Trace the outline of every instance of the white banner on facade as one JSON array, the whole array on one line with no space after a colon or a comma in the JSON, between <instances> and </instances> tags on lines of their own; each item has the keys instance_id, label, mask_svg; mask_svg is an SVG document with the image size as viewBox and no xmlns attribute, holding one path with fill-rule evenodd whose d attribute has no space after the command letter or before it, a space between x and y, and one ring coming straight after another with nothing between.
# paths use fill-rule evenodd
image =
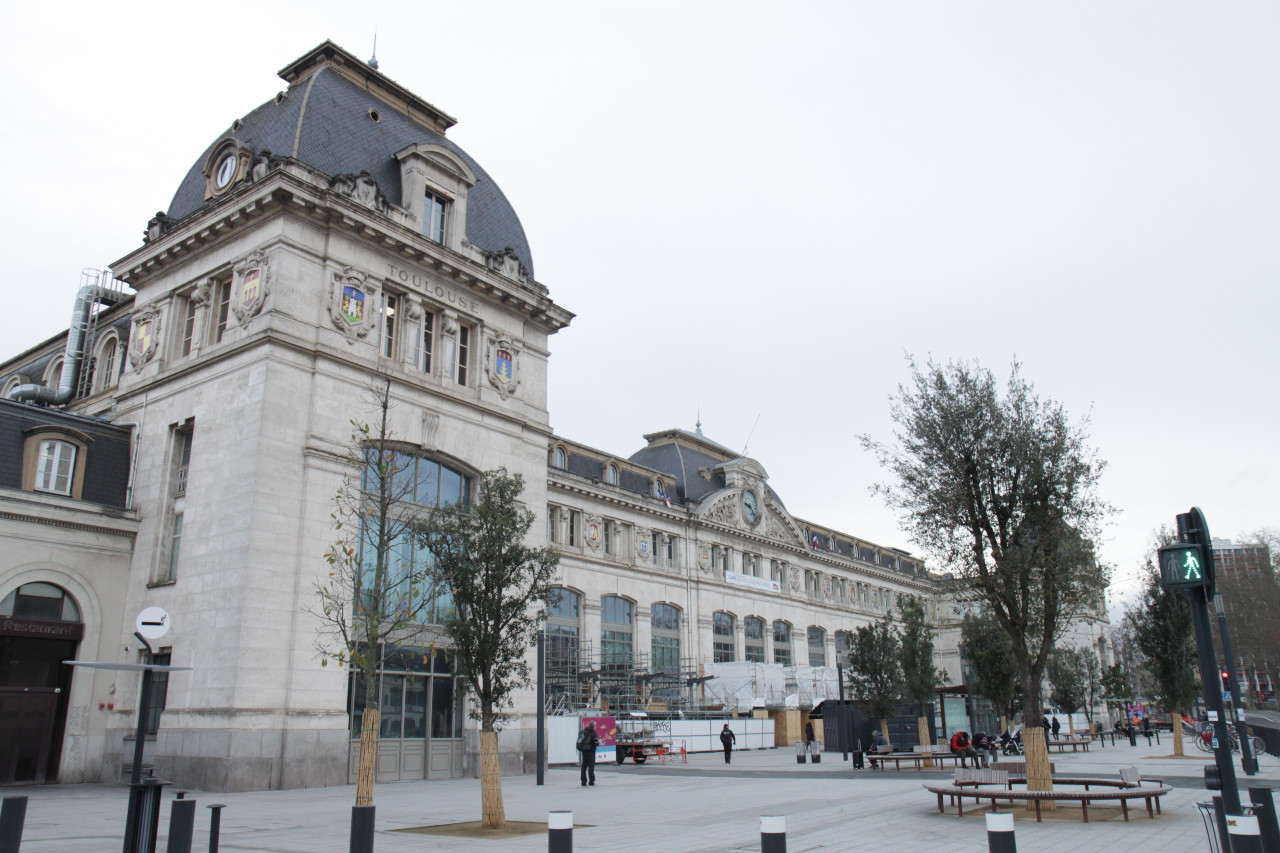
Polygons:
<instances>
[{"instance_id":1,"label":"white banner on facade","mask_svg":"<svg viewBox=\"0 0 1280 853\"><path fill-rule=\"evenodd\" d=\"M732 572L725 572L724 577L726 581L732 584L773 592L781 592L780 582Z\"/></svg>"}]
</instances>

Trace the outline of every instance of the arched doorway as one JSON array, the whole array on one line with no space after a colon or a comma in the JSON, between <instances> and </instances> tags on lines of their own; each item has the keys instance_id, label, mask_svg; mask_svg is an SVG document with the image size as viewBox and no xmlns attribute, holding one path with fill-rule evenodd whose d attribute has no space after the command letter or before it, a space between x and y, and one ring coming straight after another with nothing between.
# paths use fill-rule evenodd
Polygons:
<instances>
[{"instance_id":1,"label":"arched doorway","mask_svg":"<svg viewBox=\"0 0 1280 853\"><path fill-rule=\"evenodd\" d=\"M66 718L73 668L61 662L73 658L84 631L79 608L72 596L59 586L40 582L22 585L0 600L0 784L36 783L56 780Z\"/></svg>"}]
</instances>

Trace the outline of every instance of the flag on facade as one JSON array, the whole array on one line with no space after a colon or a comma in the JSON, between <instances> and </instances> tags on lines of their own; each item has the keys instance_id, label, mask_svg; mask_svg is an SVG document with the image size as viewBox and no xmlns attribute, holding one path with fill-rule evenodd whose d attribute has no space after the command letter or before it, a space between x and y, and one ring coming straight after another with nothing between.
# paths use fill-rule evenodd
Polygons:
<instances>
[{"instance_id":1,"label":"flag on facade","mask_svg":"<svg viewBox=\"0 0 1280 853\"><path fill-rule=\"evenodd\" d=\"M818 533L811 533L811 544L814 549L821 549L821 541L820 537Z\"/></svg>"},{"instance_id":2,"label":"flag on facade","mask_svg":"<svg viewBox=\"0 0 1280 853\"><path fill-rule=\"evenodd\" d=\"M657 495L659 499L663 500L668 508L672 508L672 501L666 493L661 483L657 484Z\"/></svg>"}]
</instances>

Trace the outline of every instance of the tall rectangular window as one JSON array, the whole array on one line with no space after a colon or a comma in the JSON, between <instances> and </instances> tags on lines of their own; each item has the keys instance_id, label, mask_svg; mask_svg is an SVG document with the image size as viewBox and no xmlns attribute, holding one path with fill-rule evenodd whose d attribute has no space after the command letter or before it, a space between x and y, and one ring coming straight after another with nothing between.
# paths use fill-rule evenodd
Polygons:
<instances>
[{"instance_id":1,"label":"tall rectangular window","mask_svg":"<svg viewBox=\"0 0 1280 853\"><path fill-rule=\"evenodd\" d=\"M179 558L184 516L180 511L174 515L172 519L168 573L168 580L176 579Z\"/></svg>"},{"instance_id":2,"label":"tall rectangular window","mask_svg":"<svg viewBox=\"0 0 1280 853\"><path fill-rule=\"evenodd\" d=\"M444 198L427 190L425 198L423 232L428 239L438 243L443 243L445 238L445 218L447 203Z\"/></svg>"},{"instance_id":3,"label":"tall rectangular window","mask_svg":"<svg viewBox=\"0 0 1280 853\"><path fill-rule=\"evenodd\" d=\"M217 305L217 321L215 329L214 341L219 342L223 339L228 325L232 285L231 279L227 278L216 282L215 290Z\"/></svg>"},{"instance_id":4,"label":"tall rectangular window","mask_svg":"<svg viewBox=\"0 0 1280 853\"><path fill-rule=\"evenodd\" d=\"M470 328L466 326L459 326L457 342L457 356L453 371L455 380L458 385L464 386L468 385L468 370L470 346Z\"/></svg>"},{"instance_id":5,"label":"tall rectangular window","mask_svg":"<svg viewBox=\"0 0 1280 853\"><path fill-rule=\"evenodd\" d=\"M182 331L182 335L180 353L183 357L190 355L193 341L195 323L196 305L193 300L187 299L185 302L185 310Z\"/></svg>"},{"instance_id":6,"label":"tall rectangular window","mask_svg":"<svg viewBox=\"0 0 1280 853\"><path fill-rule=\"evenodd\" d=\"M430 311L424 311L421 327L421 333L416 340L415 366L425 373L430 373L432 369L432 360L435 328L434 319L434 313Z\"/></svg>"},{"instance_id":7,"label":"tall rectangular window","mask_svg":"<svg viewBox=\"0 0 1280 853\"><path fill-rule=\"evenodd\" d=\"M603 548L604 554L609 555L613 553L612 547L611 534L612 522L606 519L602 523Z\"/></svg>"},{"instance_id":8,"label":"tall rectangular window","mask_svg":"<svg viewBox=\"0 0 1280 853\"><path fill-rule=\"evenodd\" d=\"M396 311L397 298L393 295L383 293L380 323L380 354L389 358L394 356L394 350Z\"/></svg>"}]
</instances>

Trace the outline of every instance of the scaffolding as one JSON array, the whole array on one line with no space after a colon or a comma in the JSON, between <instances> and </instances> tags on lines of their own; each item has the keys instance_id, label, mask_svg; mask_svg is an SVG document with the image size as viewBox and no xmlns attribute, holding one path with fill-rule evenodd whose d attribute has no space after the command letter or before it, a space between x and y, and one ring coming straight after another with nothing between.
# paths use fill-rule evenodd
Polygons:
<instances>
[{"instance_id":1,"label":"scaffolding","mask_svg":"<svg viewBox=\"0 0 1280 853\"><path fill-rule=\"evenodd\" d=\"M574 636L552 634L548 636L545 651L545 710L550 715L574 714L586 711L633 712L696 712L708 709L699 686L709 679L700 673L693 658L681 658L677 666L654 666L648 654L641 652L621 654L615 651L603 652Z\"/></svg>"}]
</instances>

